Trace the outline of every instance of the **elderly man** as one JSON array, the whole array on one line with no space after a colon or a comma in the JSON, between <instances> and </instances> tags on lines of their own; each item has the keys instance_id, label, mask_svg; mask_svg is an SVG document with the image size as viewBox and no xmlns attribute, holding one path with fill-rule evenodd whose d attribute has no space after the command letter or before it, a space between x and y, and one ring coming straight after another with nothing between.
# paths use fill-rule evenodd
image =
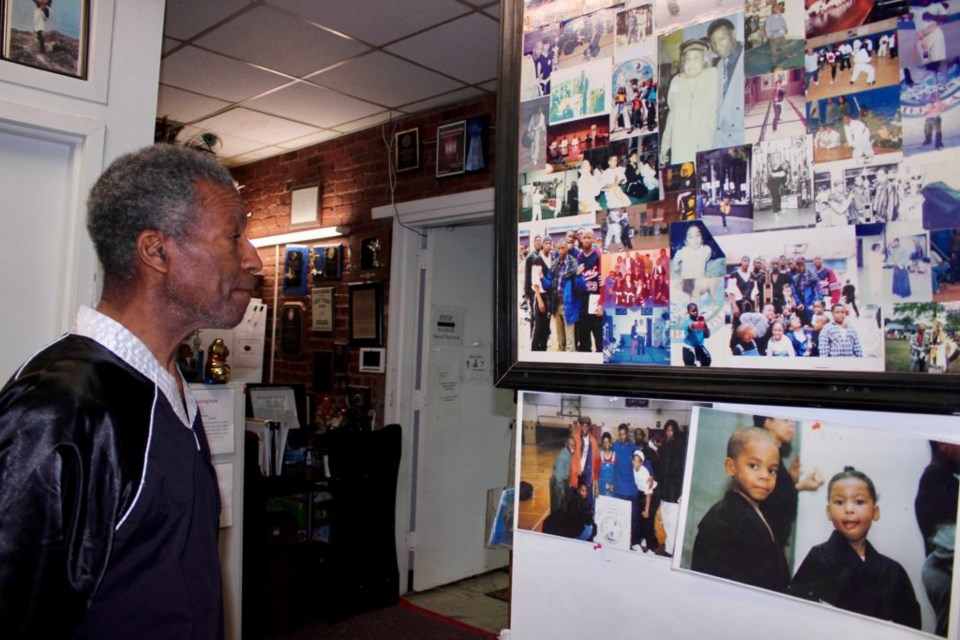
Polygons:
<instances>
[{"instance_id":1,"label":"elderly man","mask_svg":"<svg viewBox=\"0 0 960 640\"><path fill-rule=\"evenodd\" d=\"M724 148L744 143L744 90L743 45L737 39L734 25L728 18L721 18L710 23L707 33L711 49L717 57L714 63L717 73L718 91L716 127L713 148Z\"/></svg>"},{"instance_id":2,"label":"elderly man","mask_svg":"<svg viewBox=\"0 0 960 640\"><path fill-rule=\"evenodd\" d=\"M7 638L223 638L224 629L218 546L219 492L197 403L176 366L178 344L200 327L229 328L243 319L261 261L245 235L247 212L229 173L210 156L181 147L159 145L119 158L98 180L89 198L87 226L104 270L103 295L96 309L81 307L73 330L36 354L16 372L0 394L0 627Z\"/></svg>"}]
</instances>

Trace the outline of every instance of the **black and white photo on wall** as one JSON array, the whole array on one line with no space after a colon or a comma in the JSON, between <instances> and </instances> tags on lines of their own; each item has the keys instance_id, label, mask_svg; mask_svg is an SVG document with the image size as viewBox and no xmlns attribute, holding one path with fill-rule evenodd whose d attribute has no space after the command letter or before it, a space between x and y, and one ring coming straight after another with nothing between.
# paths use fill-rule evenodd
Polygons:
<instances>
[{"instance_id":1,"label":"black and white photo on wall","mask_svg":"<svg viewBox=\"0 0 960 640\"><path fill-rule=\"evenodd\" d=\"M88 72L87 66L91 4L90 0L59 0L55 3L51 0L5 0L0 5L2 9L2 59L37 69L86 80Z\"/></svg>"},{"instance_id":2,"label":"black and white photo on wall","mask_svg":"<svg viewBox=\"0 0 960 640\"><path fill-rule=\"evenodd\" d=\"M282 291L288 295L307 295L307 278L310 250L308 246L288 245L284 249L283 278Z\"/></svg>"}]
</instances>

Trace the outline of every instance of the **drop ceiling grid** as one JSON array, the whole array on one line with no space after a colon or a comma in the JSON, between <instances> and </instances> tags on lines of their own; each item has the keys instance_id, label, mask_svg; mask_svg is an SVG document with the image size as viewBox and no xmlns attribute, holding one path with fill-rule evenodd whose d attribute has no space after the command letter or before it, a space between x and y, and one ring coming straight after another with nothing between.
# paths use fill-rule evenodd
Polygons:
<instances>
[{"instance_id":1,"label":"drop ceiling grid","mask_svg":"<svg viewBox=\"0 0 960 640\"><path fill-rule=\"evenodd\" d=\"M206 0L202 2L168 0L158 114L191 125L190 132L213 131L224 140L218 155L228 164L238 164L321 141L398 118L406 114L471 98L495 89L498 37L499 1L482 0L333 0L320 3L310 0Z\"/></svg>"}]
</instances>

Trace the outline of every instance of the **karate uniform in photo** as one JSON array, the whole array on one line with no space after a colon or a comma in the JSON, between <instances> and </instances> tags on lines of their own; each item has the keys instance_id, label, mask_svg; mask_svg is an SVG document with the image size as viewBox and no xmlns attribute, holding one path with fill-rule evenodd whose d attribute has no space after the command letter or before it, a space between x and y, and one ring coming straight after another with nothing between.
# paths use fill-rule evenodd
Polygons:
<instances>
[{"instance_id":1,"label":"karate uniform in photo","mask_svg":"<svg viewBox=\"0 0 960 640\"><path fill-rule=\"evenodd\" d=\"M874 84L876 74L875 69L872 63L872 59L865 47L861 47L854 53L854 64L851 79L851 84L855 83L861 74L866 74L868 84Z\"/></svg>"},{"instance_id":2,"label":"karate uniform in photo","mask_svg":"<svg viewBox=\"0 0 960 640\"><path fill-rule=\"evenodd\" d=\"M850 123L844 126L844 131L848 145L852 147L853 157L855 159L863 158L868 161L874 158L874 151L872 145L870 132L868 128L862 121L851 119Z\"/></svg>"}]
</instances>

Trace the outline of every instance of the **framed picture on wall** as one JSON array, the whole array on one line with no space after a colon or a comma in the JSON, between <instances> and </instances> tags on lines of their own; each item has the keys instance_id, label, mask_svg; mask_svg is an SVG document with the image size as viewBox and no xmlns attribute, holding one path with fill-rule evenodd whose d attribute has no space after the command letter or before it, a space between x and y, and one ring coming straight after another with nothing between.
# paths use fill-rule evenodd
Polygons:
<instances>
[{"instance_id":1,"label":"framed picture on wall","mask_svg":"<svg viewBox=\"0 0 960 640\"><path fill-rule=\"evenodd\" d=\"M413 170L420 167L419 138L419 128L415 128L409 129L395 133L393 142L394 146L394 168L397 173L401 172Z\"/></svg>"},{"instance_id":2,"label":"framed picture on wall","mask_svg":"<svg viewBox=\"0 0 960 640\"><path fill-rule=\"evenodd\" d=\"M342 272L342 244L336 244L332 245L316 245L310 248L310 276L313 282L317 282L327 280L339 280Z\"/></svg>"},{"instance_id":3,"label":"framed picture on wall","mask_svg":"<svg viewBox=\"0 0 960 640\"><path fill-rule=\"evenodd\" d=\"M46 71L86 80L90 15L90 0L60 0L55 3L50 0L4 0L3 7L3 40L2 59Z\"/></svg>"},{"instance_id":4,"label":"framed picture on wall","mask_svg":"<svg viewBox=\"0 0 960 640\"><path fill-rule=\"evenodd\" d=\"M319 332L332 332L335 327L334 287L322 287L312 289L312 330Z\"/></svg>"},{"instance_id":5,"label":"framed picture on wall","mask_svg":"<svg viewBox=\"0 0 960 640\"><path fill-rule=\"evenodd\" d=\"M309 250L307 246L287 245L284 249L284 256L282 290L286 295L307 295L307 273L309 254Z\"/></svg>"},{"instance_id":6,"label":"framed picture on wall","mask_svg":"<svg viewBox=\"0 0 960 640\"><path fill-rule=\"evenodd\" d=\"M572 3L564 15L521 0L505 0L496 132L496 369L498 386L541 391L570 390L627 397L641 395L697 401L737 400L743 402L950 414L960 410L960 285L960 252L960 174L949 169L960 159L960 147L938 128L960 117L931 87L941 81L923 60L951 60L950 47L913 62L913 22L873 14L868 3L844 17L859 30L848 32L838 21L805 13L799 4L750 3L722 10L707 1L641 3L656 14L650 39L638 38L641 13L611 10L606 19L617 28L585 42L574 37L578 26L598 22L598 2ZM677 108L691 79L685 63L715 52L720 43L728 76L715 102L689 96L688 110ZM558 292L581 309L574 331L553 331L536 303L536 290ZM563 273L577 272L584 283L561 282L537 259L548 242L577 247ZM804 50L837 48L841 61L804 75ZM530 78L530 57L557 61L548 82ZM767 19L782 32L772 54L760 37ZM859 46L862 67L855 73L845 63ZM755 126L743 119L747 111L772 115ZM816 42L805 39L804 16L818 30ZM661 109L642 98L654 86ZM742 56L764 44L760 55Z\"/></svg>"},{"instance_id":7,"label":"framed picture on wall","mask_svg":"<svg viewBox=\"0 0 960 640\"><path fill-rule=\"evenodd\" d=\"M304 304L299 302L288 302L281 305L280 314L279 346L282 354L288 357L297 357L302 356L305 342L305 314L306 308Z\"/></svg>"},{"instance_id":8,"label":"framed picture on wall","mask_svg":"<svg viewBox=\"0 0 960 640\"><path fill-rule=\"evenodd\" d=\"M358 346L380 347L383 343L383 303L382 298L383 290L381 281L354 285L350 286L350 312L349 317L350 341L351 345Z\"/></svg>"},{"instance_id":9,"label":"framed picture on wall","mask_svg":"<svg viewBox=\"0 0 960 640\"><path fill-rule=\"evenodd\" d=\"M466 169L466 120L438 126L437 131L436 176L441 177L462 174Z\"/></svg>"}]
</instances>

